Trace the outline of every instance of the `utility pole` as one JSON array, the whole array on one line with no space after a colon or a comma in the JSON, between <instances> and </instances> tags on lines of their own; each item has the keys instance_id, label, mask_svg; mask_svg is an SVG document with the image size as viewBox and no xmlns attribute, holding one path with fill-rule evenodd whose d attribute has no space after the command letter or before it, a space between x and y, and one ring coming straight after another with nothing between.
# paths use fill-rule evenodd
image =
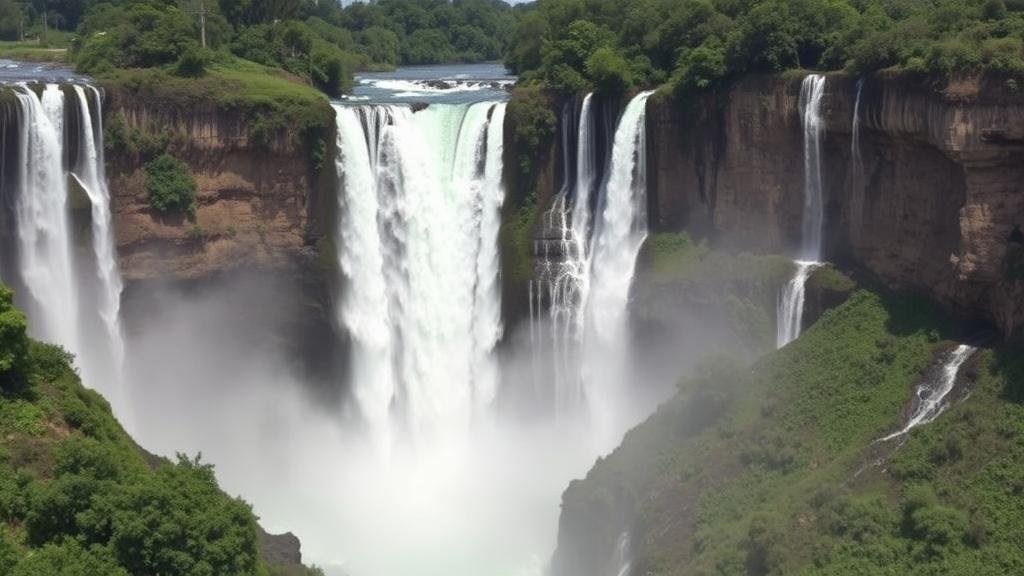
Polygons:
<instances>
[{"instance_id":1,"label":"utility pole","mask_svg":"<svg viewBox=\"0 0 1024 576\"><path fill-rule=\"evenodd\" d=\"M212 13L211 11L205 8L204 0L199 0L199 8L186 10L186 13L193 14L197 14L199 17L201 37L201 44L204 49L207 47L206 36L205 32L206 16Z\"/></svg>"}]
</instances>

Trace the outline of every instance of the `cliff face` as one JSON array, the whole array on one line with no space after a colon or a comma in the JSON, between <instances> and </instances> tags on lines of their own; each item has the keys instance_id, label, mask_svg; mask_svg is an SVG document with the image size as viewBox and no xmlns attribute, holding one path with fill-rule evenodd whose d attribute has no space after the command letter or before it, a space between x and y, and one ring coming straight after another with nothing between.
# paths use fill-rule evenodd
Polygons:
<instances>
[{"instance_id":1,"label":"cliff face","mask_svg":"<svg viewBox=\"0 0 1024 576\"><path fill-rule=\"evenodd\" d=\"M1008 272L1007 253L1014 227L1024 221L1024 100L993 83L957 82L941 92L895 76L866 79L861 93L859 162L855 161L851 140L857 89L854 79L840 75L829 75L821 111L825 119L823 183L826 197L826 258L863 266L890 286L922 291L959 315L990 320L1008 334L1024 323L1024 284ZM794 251L799 242L803 194L803 136L798 110L800 78L753 77L737 83L731 90L692 102L651 100L648 117L650 208L653 226L671 229L686 228L723 246L785 253Z\"/></svg>"},{"instance_id":2,"label":"cliff face","mask_svg":"<svg viewBox=\"0 0 1024 576\"><path fill-rule=\"evenodd\" d=\"M326 234L334 197L333 157L335 141L333 132L326 135L323 166L316 165L296 128L281 129L267 136L252 128L244 114L213 106L175 107L139 99L115 89L109 89L105 104L105 124L123 122L124 134L144 139L166 139L171 154L187 163L198 185L195 223L182 216L161 216L148 207L144 170L138 154L114 149L107 157L117 243L122 274L127 281L155 279L192 280L235 269L248 268L272 269L292 266L315 255L311 249ZM325 115L332 112L324 101Z\"/></svg>"}]
</instances>

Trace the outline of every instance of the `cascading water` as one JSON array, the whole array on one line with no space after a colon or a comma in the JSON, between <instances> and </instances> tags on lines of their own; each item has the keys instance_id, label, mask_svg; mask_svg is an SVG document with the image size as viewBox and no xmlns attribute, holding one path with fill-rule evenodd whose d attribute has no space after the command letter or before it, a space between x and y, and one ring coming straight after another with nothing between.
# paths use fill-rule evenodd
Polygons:
<instances>
[{"instance_id":1,"label":"cascading water","mask_svg":"<svg viewBox=\"0 0 1024 576\"><path fill-rule=\"evenodd\" d=\"M852 189L850 227L851 238L859 239L862 227L863 217L865 185L864 180L864 169L861 151L860 137L861 125L861 102L864 80L860 78L856 84L855 101L852 122L851 149L851 177Z\"/></svg>"},{"instance_id":2,"label":"cascading water","mask_svg":"<svg viewBox=\"0 0 1024 576\"><path fill-rule=\"evenodd\" d=\"M596 177L596 147L592 109L593 93L584 96L580 110L578 124L569 115L575 111L567 105L562 123L564 166L564 181L561 189L553 200L553 206L547 214L546 230L555 235L556 239L542 241L538 278L531 289L538 301L530 306L539 314L546 301L548 328L542 337L534 336L534 344L550 347L552 374L538 376L539 380L551 377L555 413L564 415L579 406L583 397L579 354L584 332L584 306L589 286L590 200ZM576 157L571 154L572 136L576 136ZM538 318L531 318L531 330L535 332ZM572 128L577 125L579 131L572 135ZM552 241L556 244L555 251L550 250ZM534 357L541 357L539 349Z\"/></svg>"},{"instance_id":3,"label":"cascading water","mask_svg":"<svg viewBox=\"0 0 1024 576\"><path fill-rule=\"evenodd\" d=\"M71 253L70 225L67 201L67 187L63 162L63 93L56 84L48 84L39 98L27 85L16 86L20 129L19 148L19 175L16 203L16 226L18 234L18 271L27 291L30 328L35 337L62 345L74 354L79 352L78 310Z\"/></svg>"},{"instance_id":4,"label":"cascading water","mask_svg":"<svg viewBox=\"0 0 1024 576\"><path fill-rule=\"evenodd\" d=\"M497 247L499 212L503 197L501 182L501 152L504 103L483 102L470 105L436 105L414 114L410 108L393 106L336 107L341 155L337 167L343 183L338 195L343 211L339 229L340 263L346 282L340 318L354 340L352 382L361 414L386 436L399 427L417 444L441 434L450 440L464 436L472 419L481 413L476 407L491 403L497 387L497 373L490 354L501 334Z\"/></svg>"},{"instance_id":5,"label":"cascading water","mask_svg":"<svg viewBox=\"0 0 1024 576\"><path fill-rule=\"evenodd\" d=\"M124 350L119 314L122 287L114 246L109 192L106 183L102 145L101 99L98 90L90 86L73 85L75 104L65 106L65 90L55 84L46 84L40 95L25 83L13 86L20 129L17 174L13 192L17 249L11 252L15 261L10 268L25 292L18 296L28 315L30 330L35 337L61 345L76 356L85 384L103 391L116 409L123 408L120 391ZM91 205L91 238L95 269L90 259L76 260L69 202L69 180L72 176L88 197ZM70 149L78 154L65 162L68 141L76 145ZM95 123L89 100L91 94L97 116ZM64 121L71 114L78 122Z\"/></svg>"},{"instance_id":6,"label":"cascading water","mask_svg":"<svg viewBox=\"0 0 1024 576\"><path fill-rule=\"evenodd\" d=\"M615 553L613 557L613 564L616 568L615 576L630 576L632 567L631 551L630 548L631 543L630 536L628 531L624 531L617 539Z\"/></svg>"},{"instance_id":7,"label":"cascading water","mask_svg":"<svg viewBox=\"0 0 1024 576\"><path fill-rule=\"evenodd\" d=\"M961 367L971 356L977 348L965 344L961 344L949 352L944 360L938 373L934 378L927 378L918 386L910 416L902 428L878 440L879 443L903 437L916 427L920 425L929 423L936 419L947 407L945 400L954 387Z\"/></svg>"},{"instance_id":8,"label":"cascading water","mask_svg":"<svg viewBox=\"0 0 1024 576\"><path fill-rule=\"evenodd\" d=\"M534 340L550 347L553 358L552 375L556 413L565 414L581 407L584 401L601 402L600 394L589 394L587 389L599 379L610 381L615 377L602 368L600 377L586 374L587 361L585 355L600 356L605 360L620 353L623 346L626 307L637 255L646 235L646 204L645 105L651 92L644 92L633 98L622 113L615 131L606 179L598 185L597 145L592 93L582 100L575 144L575 157L571 156L570 133L576 122L563 119L564 183L546 216L549 220L545 228L556 239L543 242L539 255L538 281L532 291L536 302L531 305L536 315L547 302L547 334ZM596 203L590 202L595 188L599 194ZM597 205L597 213L591 218L592 204ZM571 170L569 160L576 160Z\"/></svg>"},{"instance_id":9,"label":"cascading water","mask_svg":"<svg viewBox=\"0 0 1024 576\"><path fill-rule=\"evenodd\" d=\"M99 315L106 331L105 338L92 340L93 346L83 344L85 355L83 361L91 365L87 370L93 374L89 379L96 384L101 383L111 402L118 406L120 402L121 371L124 360L124 343L119 313L122 284L117 262L113 233L109 190L106 182L102 135L102 104L99 92L95 87L75 85L74 90L78 99L81 124L79 132L79 158L73 173L88 196L91 204L92 243L96 262L96 273L99 284ZM92 94L97 113L96 123L92 120L86 89Z\"/></svg>"},{"instance_id":10,"label":"cascading water","mask_svg":"<svg viewBox=\"0 0 1024 576\"><path fill-rule=\"evenodd\" d=\"M777 307L777 346L781 347L798 337L800 332L806 280L821 257L824 210L822 176L821 137L824 125L820 111L825 85L825 76L810 74L803 80L799 100L799 109L803 131L804 151L804 195L800 257L796 262L796 271L794 276L783 288Z\"/></svg>"},{"instance_id":11,"label":"cascading water","mask_svg":"<svg viewBox=\"0 0 1024 576\"><path fill-rule=\"evenodd\" d=\"M821 258L822 244L823 212L824 208L822 185L821 139L824 123L820 111L825 85L825 76L811 74L806 77L802 84L799 103L804 137L804 201L802 229L801 259L817 262Z\"/></svg>"},{"instance_id":12,"label":"cascading water","mask_svg":"<svg viewBox=\"0 0 1024 576\"><path fill-rule=\"evenodd\" d=\"M795 261L796 271L794 275L784 286L779 298L777 316L778 320L777 331L777 348L781 348L798 337L801 330L805 296L805 287L806 281L812 271L819 264L815 262Z\"/></svg>"}]
</instances>

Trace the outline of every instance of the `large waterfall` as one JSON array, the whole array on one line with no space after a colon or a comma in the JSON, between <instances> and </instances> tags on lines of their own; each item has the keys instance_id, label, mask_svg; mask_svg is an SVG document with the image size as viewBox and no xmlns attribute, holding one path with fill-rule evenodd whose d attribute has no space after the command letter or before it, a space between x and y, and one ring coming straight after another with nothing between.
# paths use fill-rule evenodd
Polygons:
<instances>
[{"instance_id":1,"label":"large waterfall","mask_svg":"<svg viewBox=\"0 0 1024 576\"><path fill-rule=\"evenodd\" d=\"M120 303L122 283L118 267L113 233L110 195L106 180L103 151L102 108L100 93L95 87L75 85L74 90L78 101L80 118L78 160L72 172L88 196L91 206L91 226L96 278L99 284L97 308L105 333L103 337L83 343L84 362L90 364L94 382L103 382L103 389L115 406L121 404L122 398L121 368L124 362L124 344L120 318ZM92 95L96 111L96 122L92 118L86 90Z\"/></svg>"},{"instance_id":2,"label":"large waterfall","mask_svg":"<svg viewBox=\"0 0 1024 576\"><path fill-rule=\"evenodd\" d=\"M120 407L121 370L124 353L119 315L121 284L114 247L109 194L106 183L102 147L101 97L93 86L72 85L75 103L67 106L63 87L48 83L38 96L34 88L20 83L11 87L15 94L19 129L16 174L12 188L3 194L13 200L17 248L11 252L16 260L5 268L15 277L4 279L22 287L24 292L17 296L28 313L30 329L35 337L58 344L75 354L86 384L102 390L116 407ZM83 189L90 203L92 258L77 258L69 202L71 178ZM94 123L90 97L97 117ZM67 143L78 156L71 157Z\"/></svg>"},{"instance_id":3,"label":"large waterfall","mask_svg":"<svg viewBox=\"0 0 1024 576\"><path fill-rule=\"evenodd\" d=\"M381 438L401 429L418 443L442 433L454 437L464 435L478 408L491 403L497 389L497 373L491 353L501 334L497 247L500 207L502 203L501 166L504 103L483 102L470 105L435 105L419 112L400 106L337 107L341 217L338 236L338 254L345 281L341 301L341 321L353 338L352 383L360 411Z\"/></svg>"},{"instance_id":4,"label":"large waterfall","mask_svg":"<svg viewBox=\"0 0 1024 576\"><path fill-rule=\"evenodd\" d=\"M74 353L79 353L79 313L72 262L67 180L63 162L63 123L64 118L63 93L56 84L45 86L41 97L24 85L16 86L20 130L17 187L15 200L18 243L18 272L26 291L30 327L34 336L46 341L58 343Z\"/></svg>"},{"instance_id":5,"label":"large waterfall","mask_svg":"<svg viewBox=\"0 0 1024 576\"><path fill-rule=\"evenodd\" d=\"M538 316L547 304L546 335L538 341L551 348L553 386L556 412L565 413L577 409L587 402L593 407L606 391L591 390L597 380L613 380L606 362L593 362L598 355L605 360L622 352L625 345L626 310L636 259L647 233L645 111L650 92L644 92L632 98L621 115L615 129L608 166L599 167L593 96L589 93L582 101L578 122L563 120L564 183L547 215L547 229L557 237L542 246L539 256L541 263L532 308ZM575 136L575 156L572 152L571 136ZM578 127L577 134L571 134L571 127Z\"/></svg>"},{"instance_id":6,"label":"large waterfall","mask_svg":"<svg viewBox=\"0 0 1024 576\"><path fill-rule=\"evenodd\" d=\"M799 110L803 132L804 162L804 196L802 217L800 258L795 262L796 270L792 279L787 282L779 296L777 308L777 347L782 347L800 335L806 281L821 257L824 208L822 176L821 139L824 125L820 110L825 86L825 76L810 73L802 82L799 100Z\"/></svg>"}]
</instances>

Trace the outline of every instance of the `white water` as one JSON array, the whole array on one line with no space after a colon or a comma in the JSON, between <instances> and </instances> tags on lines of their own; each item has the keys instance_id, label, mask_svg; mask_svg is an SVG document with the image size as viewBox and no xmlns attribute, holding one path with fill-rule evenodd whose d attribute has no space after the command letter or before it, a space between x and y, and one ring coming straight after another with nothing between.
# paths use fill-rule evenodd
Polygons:
<instances>
[{"instance_id":1,"label":"white water","mask_svg":"<svg viewBox=\"0 0 1024 576\"><path fill-rule=\"evenodd\" d=\"M850 226L851 235L855 240L859 239L862 230L865 186L864 179L864 169L861 151L860 137L861 125L861 99L864 80L860 78L856 84L856 92L852 123L851 150L851 171L852 192Z\"/></svg>"},{"instance_id":2,"label":"white water","mask_svg":"<svg viewBox=\"0 0 1024 576\"><path fill-rule=\"evenodd\" d=\"M631 541L628 531L623 531L617 540L615 553L613 557L613 565L618 567L616 572L616 576L630 576L632 567L631 550L630 551Z\"/></svg>"},{"instance_id":3,"label":"white water","mask_svg":"<svg viewBox=\"0 0 1024 576\"><path fill-rule=\"evenodd\" d=\"M804 199L800 258L795 262L796 268L794 277L782 288L777 307L777 347L780 348L798 337L801 331L806 279L821 258L824 211L822 176L821 137L824 125L820 112L821 101L824 93L825 76L810 74L803 80L799 101L799 109L804 139Z\"/></svg>"},{"instance_id":4,"label":"white water","mask_svg":"<svg viewBox=\"0 0 1024 576\"><path fill-rule=\"evenodd\" d=\"M975 352L976 348L962 343L949 352L936 379L928 379L918 386L910 417L901 429L878 440L882 442L902 437L918 426L932 422L945 410L948 405L945 400L948 395L954 388L959 371L964 362Z\"/></svg>"},{"instance_id":5,"label":"white water","mask_svg":"<svg viewBox=\"0 0 1024 576\"><path fill-rule=\"evenodd\" d=\"M557 232L557 254L551 256L548 244L544 244L536 287L536 303L531 302L531 310L538 314L547 302L547 329L544 338L533 337L535 344L550 347L552 373L536 375L539 380L551 378L555 414L565 415L580 407L584 396L580 359L580 351L584 336L585 308L590 281L590 199L596 176L596 145L591 110L593 94L587 94L582 101L577 134L571 134L574 123L571 118L563 117L564 182L547 215L547 230ZM575 162L576 180L570 179L570 162ZM572 137L576 137L576 156L570 156ZM531 323L539 325L539 319L531 315ZM573 114L574 110L567 107L565 114ZM539 330L533 324L530 330Z\"/></svg>"},{"instance_id":6,"label":"white water","mask_svg":"<svg viewBox=\"0 0 1024 576\"><path fill-rule=\"evenodd\" d=\"M26 86L20 84L16 92L21 133L19 140L19 173L16 216L19 273L28 291L28 313L30 329L35 338L60 344L73 353L80 353L78 303L72 265L70 227L67 199L66 173L63 164L63 94L55 83L45 86L41 99Z\"/></svg>"},{"instance_id":7,"label":"white water","mask_svg":"<svg viewBox=\"0 0 1024 576\"><path fill-rule=\"evenodd\" d=\"M801 331L805 297L805 289L806 281L813 269L821 264L815 262L795 261L796 271L793 277L784 286L778 300L777 309L777 348L781 348L798 337Z\"/></svg>"},{"instance_id":8,"label":"white water","mask_svg":"<svg viewBox=\"0 0 1024 576\"><path fill-rule=\"evenodd\" d=\"M824 124L820 111L825 85L825 76L810 74L803 80L799 101L800 113L804 136L804 201L802 227L801 259L811 261L819 261L821 257L822 245L823 210L821 140Z\"/></svg>"},{"instance_id":9,"label":"white water","mask_svg":"<svg viewBox=\"0 0 1024 576\"><path fill-rule=\"evenodd\" d=\"M478 407L490 404L497 388L497 373L491 353L501 334L497 239L503 193L501 185L501 141L504 104L484 102L466 106L434 105L414 115L408 107L337 107L341 156L337 165L344 184L338 194L342 212L338 252L347 287L342 296L342 322L354 339L352 382L362 415L370 422L378 440L401 433L416 444L450 443L465 437L473 418L483 415Z\"/></svg>"},{"instance_id":10,"label":"white water","mask_svg":"<svg viewBox=\"0 0 1024 576\"><path fill-rule=\"evenodd\" d=\"M101 110L100 93L93 87L72 85L76 101L65 106L64 91L56 84L46 84L40 97L24 83L14 87L20 128L14 197L17 236L16 273L24 288L24 293L18 295L20 305L26 310L32 336L58 344L74 354L85 384L103 392L122 418L126 417L121 387L124 345L119 315L122 285L114 245L109 191L105 179L101 116L94 119L88 103L91 94L97 113ZM74 230L70 221L69 178L74 178L91 202L91 248L95 258L76 261ZM76 134L65 135L65 114L77 114L77 157L69 158L70 166L65 166L65 141Z\"/></svg>"},{"instance_id":11,"label":"white water","mask_svg":"<svg viewBox=\"0 0 1024 576\"><path fill-rule=\"evenodd\" d=\"M112 222L110 193L106 182L102 135L102 105L98 89L89 86L95 105L98 118L93 122L85 87L75 84L74 89L78 100L81 123L79 138L79 159L73 173L88 196L91 204L92 244L96 262L96 276L99 284L98 311L106 333L99 339L83 344L83 368L91 385L101 387L110 402L116 407L123 407L121 384L124 355L124 343L119 311L122 285L115 249Z\"/></svg>"},{"instance_id":12,"label":"white water","mask_svg":"<svg viewBox=\"0 0 1024 576\"><path fill-rule=\"evenodd\" d=\"M531 289L531 322L540 325L542 308L547 303L546 334L536 335L537 326L531 326L534 344L551 348L552 373L539 376L553 380L554 412L561 417L583 409L599 421L610 419L616 382L626 380L623 371L627 354L626 311L637 256L646 236L646 171L645 106L651 91L634 96L623 112L616 127L606 180L598 186L597 146L591 93L582 101L577 134L570 134L574 119L563 118L563 149L566 155L565 180L547 216L546 230L556 233L556 255L549 254L550 241L541 245L539 279ZM591 195L597 188L597 213L591 218ZM576 136L576 156L569 156L571 136ZM570 161L575 161L575 181L570 180Z\"/></svg>"}]
</instances>

